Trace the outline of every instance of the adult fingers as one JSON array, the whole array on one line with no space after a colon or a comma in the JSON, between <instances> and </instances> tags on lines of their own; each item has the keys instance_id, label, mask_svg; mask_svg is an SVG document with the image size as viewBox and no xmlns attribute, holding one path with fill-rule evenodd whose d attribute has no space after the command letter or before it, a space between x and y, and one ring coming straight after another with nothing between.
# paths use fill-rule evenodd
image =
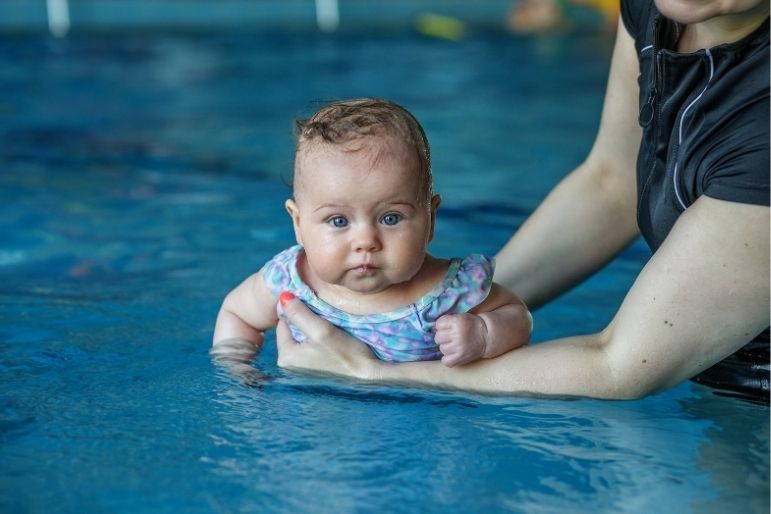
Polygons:
<instances>
[{"instance_id":1,"label":"adult fingers","mask_svg":"<svg viewBox=\"0 0 771 514\"><path fill-rule=\"evenodd\" d=\"M322 341L332 336L336 330L332 324L312 312L303 302L299 301L288 293L282 293L281 300L285 315L292 325L298 328L312 341Z\"/></svg>"},{"instance_id":2,"label":"adult fingers","mask_svg":"<svg viewBox=\"0 0 771 514\"><path fill-rule=\"evenodd\" d=\"M291 350L292 347L297 346L288 327L280 318L276 327L276 334L277 346L280 354L283 350Z\"/></svg>"},{"instance_id":3,"label":"adult fingers","mask_svg":"<svg viewBox=\"0 0 771 514\"><path fill-rule=\"evenodd\" d=\"M277 364L283 368L302 368L302 351L305 345L297 344L293 339L290 331L284 320L279 320L276 329L276 338L278 357Z\"/></svg>"}]
</instances>

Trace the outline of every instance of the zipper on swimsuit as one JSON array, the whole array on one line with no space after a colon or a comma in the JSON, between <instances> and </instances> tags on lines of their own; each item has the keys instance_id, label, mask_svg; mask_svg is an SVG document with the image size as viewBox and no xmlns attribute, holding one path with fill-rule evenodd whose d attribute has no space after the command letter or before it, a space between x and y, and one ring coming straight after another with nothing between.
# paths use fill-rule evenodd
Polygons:
<instances>
[{"instance_id":1,"label":"zipper on swimsuit","mask_svg":"<svg viewBox=\"0 0 771 514\"><path fill-rule=\"evenodd\" d=\"M661 73L658 36L659 30L659 16L657 15L654 25L654 29L652 49L652 58L653 86L646 102L640 110L640 122L642 126L647 127L654 121L654 125L650 128L653 134L650 162L646 179L638 197L637 214L638 226L642 226L641 221L642 207L645 202L643 200L647 194L652 180L653 174L656 164L656 148L659 140L660 116L660 109Z\"/></svg>"},{"instance_id":2,"label":"zipper on swimsuit","mask_svg":"<svg viewBox=\"0 0 771 514\"><path fill-rule=\"evenodd\" d=\"M657 97L657 90L655 85L651 90L645 104L641 107L638 120L639 124L643 127L648 127L653 120L655 115L655 104Z\"/></svg>"},{"instance_id":3,"label":"zipper on swimsuit","mask_svg":"<svg viewBox=\"0 0 771 514\"><path fill-rule=\"evenodd\" d=\"M645 103L640 110L639 119L640 126L647 127L652 122L655 116L657 126L660 119L659 91L661 90L662 78L663 71L660 64L660 55L659 50L656 45L653 45L652 52L654 84L648 97Z\"/></svg>"},{"instance_id":4,"label":"zipper on swimsuit","mask_svg":"<svg viewBox=\"0 0 771 514\"><path fill-rule=\"evenodd\" d=\"M656 118L656 128L660 127L660 119L661 113L660 102L658 97L659 93L663 88L663 69L661 65L660 47L659 42L660 41L654 40L653 55L655 65L654 72L654 87L655 97L654 106Z\"/></svg>"}]
</instances>

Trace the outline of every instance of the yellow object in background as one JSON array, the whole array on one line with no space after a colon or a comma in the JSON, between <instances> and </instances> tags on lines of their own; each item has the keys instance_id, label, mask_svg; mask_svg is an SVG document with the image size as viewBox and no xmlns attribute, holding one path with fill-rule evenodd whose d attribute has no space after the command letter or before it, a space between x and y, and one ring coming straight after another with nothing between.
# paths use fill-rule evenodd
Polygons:
<instances>
[{"instance_id":1,"label":"yellow object in background","mask_svg":"<svg viewBox=\"0 0 771 514\"><path fill-rule=\"evenodd\" d=\"M418 16L415 23L416 30L420 33L428 36L457 41L461 39L465 36L466 30L465 24L458 19L447 16L429 13L425 13Z\"/></svg>"},{"instance_id":2,"label":"yellow object in background","mask_svg":"<svg viewBox=\"0 0 771 514\"><path fill-rule=\"evenodd\" d=\"M574 0L575 4L583 5L597 9L603 16L607 22L615 25L620 11L620 4L619 0Z\"/></svg>"}]
</instances>

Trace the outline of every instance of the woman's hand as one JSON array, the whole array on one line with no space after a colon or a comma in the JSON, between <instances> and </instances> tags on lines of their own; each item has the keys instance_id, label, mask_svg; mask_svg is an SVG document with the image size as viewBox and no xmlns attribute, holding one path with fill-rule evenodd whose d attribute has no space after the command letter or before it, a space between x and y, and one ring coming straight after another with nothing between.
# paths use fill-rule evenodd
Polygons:
<instances>
[{"instance_id":1,"label":"woman's hand","mask_svg":"<svg viewBox=\"0 0 771 514\"><path fill-rule=\"evenodd\" d=\"M365 380L375 380L374 372L376 359L367 346L309 310L304 304L285 292L281 297L285 314L292 324L301 330L308 339L302 343L296 343L283 320L278 323L277 330L278 365L282 368L318 372Z\"/></svg>"}]
</instances>

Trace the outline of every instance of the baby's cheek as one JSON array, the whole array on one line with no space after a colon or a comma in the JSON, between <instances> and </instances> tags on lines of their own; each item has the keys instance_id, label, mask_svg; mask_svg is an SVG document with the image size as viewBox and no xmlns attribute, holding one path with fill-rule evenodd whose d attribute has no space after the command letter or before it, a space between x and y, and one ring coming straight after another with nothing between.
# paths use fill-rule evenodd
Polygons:
<instances>
[{"instance_id":1,"label":"baby's cheek","mask_svg":"<svg viewBox=\"0 0 771 514\"><path fill-rule=\"evenodd\" d=\"M319 268L314 268L314 272L317 276L320 279L324 282L331 284L340 284L342 279L342 275L336 267L330 266L323 266Z\"/></svg>"},{"instance_id":2,"label":"baby's cheek","mask_svg":"<svg viewBox=\"0 0 771 514\"><path fill-rule=\"evenodd\" d=\"M316 276L324 282L333 283L338 283L340 276L340 271L341 267L338 263L342 262L341 257L328 250L324 251L323 245L321 249L316 249L310 252L306 250L307 261L307 265Z\"/></svg>"}]
</instances>

